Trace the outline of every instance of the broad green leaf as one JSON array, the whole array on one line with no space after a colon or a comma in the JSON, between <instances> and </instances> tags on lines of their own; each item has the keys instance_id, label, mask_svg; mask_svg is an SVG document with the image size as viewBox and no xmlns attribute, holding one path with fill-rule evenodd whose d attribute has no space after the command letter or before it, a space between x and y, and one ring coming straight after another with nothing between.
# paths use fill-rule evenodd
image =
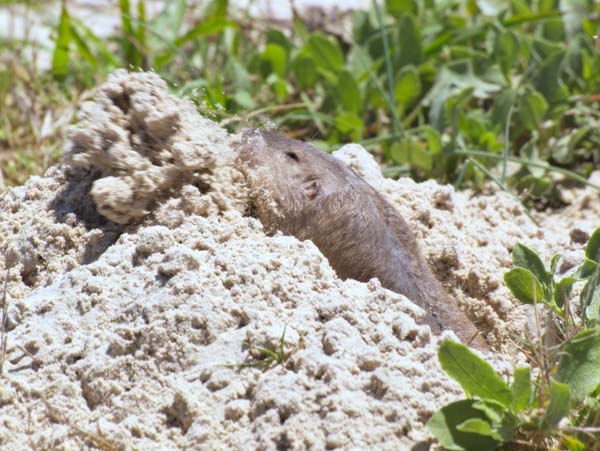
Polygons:
<instances>
[{"instance_id":1,"label":"broad green leaf","mask_svg":"<svg viewBox=\"0 0 600 451\"><path fill-rule=\"evenodd\" d=\"M585 254L587 258L597 263L600 263L600 228L597 228L592 234L588 241L587 246L586 244Z\"/></svg>"},{"instance_id":2,"label":"broad green leaf","mask_svg":"<svg viewBox=\"0 0 600 451\"><path fill-rule=\"evenodd\" d=\"M274 29L270 29L267 33L267 44L271 43L276 44L280 46L285 49L288 54L293 48L293 45L289 38L280 30Z\"/></svg>"},{"instance_id":3,"label":"broad green leaf","mask_svg":"<svg viewBox=\"0 0 600 451\"><path fill-rule=\"evenodd\" d=\"M428 170L432 169L432 160L431 156L423 147L419 142L409 138L406 138L399 142L396 142L391 146L390 153L391 158L396 162L402 164L409 164L415 167Z\"/></svg>"},{"instance_id":4,"label":"broad green leaf","mask_svg":"<svg viewBox=\"0 0 600 451\"><path fill-rule=\"evenodd\" d=\"M545 424L551 427L555 427L560 421L563 418L568 414L570 407L570 393L569 386L551 379L550 382L550 389L549 396L550 400L549 404L546 408L544 419Z\"/></svg>"},{"instance_id":5,"label":"broad green leaf","mask_svg":"<svg viewBox=\"0 0 600 451\"><path fill-rule=\"evenodd\" d=\"M564 304L570 299L571 294L573 285L579 280L573 277L564 277L555 285L554 290L554 302L559 308L563 308Z\"/></svg>"},{"instance_id":6,"label":"broad green leaf","mask_svg":"<svg viewBox=\"0 0 600 451\"><path fill-rule=\"evenodd\" d=\"M475 450L482 451L493 450L498 446L498 442L488 436L470 432L459 431L457 427L466 421L474 419L485 421L485 417L484 413L472 407L475 400L461 400L447 405L433 415L427 424L427 427L436 438L444 449L456 451L468 451Z\"/></svg>"},{"instance_id":7,"label":"broad green leaf","mask_svg":"<svg viewBox=\"0 0 600 451\"><path fill-rule=\"evenodd\" d=\"M562 438L562 444L570 451L587 451L587 446L581 441L575 437L571 436L563 435Z\"/></svg>"},{"instance_id":8,"label":"broad green leaf","mask_svg":"<svg viewBox=\"0 0 600 451\"><path fill-rule=\"evenodd\" d=\"M255 101L249 92L240 90L234 94L233 99L243 108L248 109L252 109L256 107Z\"/></svg>"},{"instance_id":9,"label":"broad green leaf","mask_svg":"<svg viewBox=\"0 0 600 451\"><path fill-rule=\"evenodd\" d=\"M307 47L317 67L326 71L336 74L341 70L344 63L344 56L337 40L331 38L319 33L315 33L310 36L307 45Z\"/></svg>"},{"instance_id":10,"label":"broad green leaf","mask_svg":"<svg viewBox=\"0 0 600 451\"><path fill-rule=\"evenodd\" d=\"M527 304L531 304L535 302L544 302L544 297L543 288L542 286L532 272L527 269L519 267L516 267L505 273L504 280L507 286L515 297L522 302Z\"/></svg>"},{"instance_id":11,"label":"broad green leaf","mask_svg":"<svg viewBox=\"0 0 600 451\"><path fill-rule=\"evenodd\" d=\"M427 142L428 148L429 153L433 155L440 153L442 149L442 145L441 138L439 132L429 125L424 125L424 131Z\"/></svg>"},{"instance_id":12,"label":"broad green leaf","mask_svg":"<svg viewBox=\"0 0 600 451\"><path fill-rule=\"evenodd\" d=\"M485 436L488 436L497 441L501 442L502 438L497 432L493 430L489 422L481 419L476 418L472 418L467 420L460 424L456 428L457 430L462 432L473 433Z\"/></svg>"},{"instance_id":13,"label":"broad green leaf","mask_svg":"<svg viewBox=\"0 0 600 451\"><path fill-rule=\"evenodd\" d=\"M494 400L488 399L483 400L478 400L473 404L473 408L483 411L486 415L487 419L493 423L501 423L504 416L506 412L506 407L500 403Z\"/></svg>"},{"instance_id":14,"label":"broad green leaf","mask_svg":"<svg viewBox=\"0 0 600 451\"><path fill-rule=\"evenodd\" d=\"M554 104L562 102L568 98L569 92L560 78L561 70L561 65L564 55L564 50L559 50L551 54L541 65L533 78L533 83L535 87L545 98L549 104Z\"/></svg>"},{"instance_id":15,"label":"broad green leaf","mask_svg":"<svg viewBox=\"0 0 600 451\"><path fill-rule=\"evenodd\" d=\"M515 104L517 97L517 91L510 87L503 90L499 95L495 97L491 112L491 120L494 125L499 125L504 131L510 108Z\"/></svg>"},{"instance_id":16,"label":"broad green leaf","mask_svg":"<svg viewBox=\"0 0 600 451\"><path fill-rule=\"evenodd\" d=\"M496 41L495 58L496 62L500 64L502 71L507 78L517 59L520 49L519 44L519 40L515 32L511 30L501 30L498 34Z\"/></svg>"},{"instance_id":17,"label":"broad green leaf","mask_svg":"<svg viewBox=\"0 0 600 451\"><path fill-rule=\"evenodd\" d=\"M530 367L519 367L514 369L514 379L511 387L512 395L512 407L515 412L518 413L522 412L528 408L531 395Z\"/></svg>"},{"instance_id":18,"label":"broad green leaf","mask_svg":"<svg viewBox=\"0 0 600 451\"><path fill-rule=\"evenodd\" d=\"M346 70L344 70L339 73L337 88L342 111L357 113L361 111L362 107L362 102L360 89L358 84L352 74Z\"/></svg>"},{"instance_id":19,"label":"broad green leaf","mask_svg":"<svg viewBox=\"0 0 600 451\"><path fill-rule=\"evenodd\" d=\"M583 262L576 270L571 276L580 280L585 279L591 276L594 272L598 266L596 262L587 258L585 258Z\"/></svg>"},{"instance_id":20,"label":"broad green leaf","mask_svg":"<svg viewBox=\"0 0 600 451\"><path fill-rule=\"evenodd\" d=\"M300 89L313 88L317 81L317 73L314 60L310 56L300 55L292 62L291 68L295 76L296 81Z\"/></svg>"},{"instance_id":21,"label":"broad green leaf","mask_svg":"<svg viewBox=\"0 0 600 451\"><path fill-rule=\"evenodd\" d=\"M532 272L539 281L543 283L547 283L550 282L549 275L546 271L544 264L536 253L521 243L518 243L513 247L512 258L513 267L519 267L527 269Z\"/></svg>"},{"instance_id":22,"label":"broad green leaf","mask_svg":"<svg viewBox=\"0 0 600 451\"><path fill-rule=\"evenodd\" d=\"M555 376L556 381L564 383L568 385L570 389L573 401L580 401L589 393L593 391L600 383L600 328L594 328L585 330L577 334L563 347L562 354Z\"/></svg>"},{"instance_id":23,"label":"broad green leaf","mask_svg":"<svg viewBox=\"0 0 600 451\"><path fill-rule=\"evenodd\" d=\"M397 77L394 92L394 96L399 109L403 111L410 104L421 94L421 84L418 72L414 66L407 66L401 70Z\"/></svg>"},{"instance_id":24,"label":"broad green leaf","mask_svg":"<svg viewBox=\"0 0 600 451\"><path fill-rule=\"evenodd\" d=\"M584 309L584 315L586 320L598 320L600 315L600 266L597 265L594 271L584 287L581 294L581 302Z\"/></svg>"},{"instance_id":25,"label":"broad green leaf","mask_svg":"<svg viewBox=\"0 0 600 451\"><path fill-rule=\"evenodd\" d=\"M501 404L506 407L510 404L511 398L511 393L507 385L500 376L496 374L491 366L468 349L465 345L448 340L443 340L438 355L442 368L454 379L459 382L465 391L472 395L478 396L484 399L491 399L497 401Z\"/></svg>"},{"instance_id":26,"label":"broad green leaf","mask_svg":"<svg viewBox=\"0 0 600 451\"><path fill-rule=\"evenodd\" d=\"M261 75L266 79L272 72L282 78L285 76L287 63L286 62L287 56L284 48L277 44L269 43L266 46L264 51L260 54L261 64Z\"/></svg>"},{"instance_id":27,"label":"broad green leaf","mask_svg":"<svg viewBox=\"0 0 600 451\"><path fill-rule=\"evenodd\" d=\"M416 14L418 11L418 6L416 0L385 0L386 11L391 15L398 18L407 13L412 14Z\"/></svg>"},{"instance_id":28,"label":"broad green leaf","mask_svg":"<svg viewBox=\"0 0 600 451\"><path fill-rule=\"evenodd\" d=\"M363 125L364 127L363 121L354 113L348 112L344 112L337 115L335 119L335 125L337 129L341 132L345 134L350 134L355 141L359 141L361 136Z\"/></svg>"},{"instance_id":29,"label":"broad green leaf","mask_svg":"<svg viewBox=\"0 0 600 451\"><path fill-rule=\"evenodd\" d=\"M529 88L519 99L519 114L525 127L531 130L536 130L539 124L544 117L548 109L548 104L543 95L536 91Z\"/></svg>"},{"instance_id":30,"label":"broad green leaf","mask_svg":"<svg viewBox=\"0 0 600 451\"><path fill-rule=\"evenodd\" d=\"M561 164L568 164L572 163L576 156L576 152L578 149L578 145L583 138L591 132L595 130L594 127L588 126L586 127L582 127L564 136L560 137L552 147L551 151L552 157L555 161Z\"/></svg>"},{"instance_id":31,"label":"broad green leaf","mask_svg":"<svg viewBox=\"0 0 600 451\"><path fill-rule=\"evenodd\" d=\"M403 15L398 22L398 29L402 31L398 35L398 39L395 43L396 48L395 50L393 67L397 70L408 65L413 65L417 66L421 63L422 55L422 41L421 34L414 18L408 15Z\"/></svg>"},{"instance_id":32,"label":"broad green leaf","mask_svg":"<svg viewBox=\"0 0 600 451\"><path fill-rule=\"evenodd\" d=\"M70 19L65 3L63 3L61 13L56 42L52 60L52 72L55 77L62 77L66 76L68 71L69 49L69 45L71 40Z\"/></svg>"}]
</instances>

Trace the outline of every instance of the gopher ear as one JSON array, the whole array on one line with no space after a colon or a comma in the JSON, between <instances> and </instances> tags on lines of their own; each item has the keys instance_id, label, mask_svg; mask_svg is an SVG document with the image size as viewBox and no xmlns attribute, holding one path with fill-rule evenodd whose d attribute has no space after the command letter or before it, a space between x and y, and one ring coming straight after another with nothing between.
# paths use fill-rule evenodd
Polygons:
<instances>
[{"instance_id":1,"label":"gopher ear","mask_svg":"<svg viewBox=\"0 0 600 451\"><path fill-rule=\"evenodd\" d=\"M308 182L303 185L303 193L306 198L311 200L315 198L319 193L321 189L320 183L316 180L311 180L313 181Z\"/></svg>"}]
</instances>

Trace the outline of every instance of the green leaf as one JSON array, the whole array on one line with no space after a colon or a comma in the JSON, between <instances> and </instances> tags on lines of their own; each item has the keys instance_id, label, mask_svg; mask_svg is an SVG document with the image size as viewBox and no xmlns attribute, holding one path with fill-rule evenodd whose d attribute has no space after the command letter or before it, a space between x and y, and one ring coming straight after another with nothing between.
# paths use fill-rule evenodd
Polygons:
<instances>
[{"instance_id":1,"label":"green leaf","mask_svg":"<svg viewBox=\"0 0 600 451\"><path fill-rule=\"evenodd\" d=\"M260 54L261 64L261 74L265 79L272 73L276 74L281 78L285 77L287 62L286 63L287 55L284 48L277 44L270 43L266 45L265 50Z\"/></svg>"},{"instance_id":2,"label":"green leaf","mask_svg":"<svg viewBox=\"0 0 600 451\"><path fill-rule=\"evenodd\" d=\"M561 164L569 164L573 162L576 157L576 153L578 149L578 145L583 138L596 128L588 126L586 127L581 127L571 133L569 133L559 138L552 147L551 151L552 157L557 162Z\"/></svg>"},{"instance_id":3,"label":"green leaf","mask_svg":"<svg viewBox=\"0 0 600 451\"><path fill-rule=\"evenodd\" d=\"M130 4L129 0L119 0L121 22L122 32L122 40L125 60L128 64L133 62L133 58L134 51L133 40L133 27L131 17L131 11Z\"/></svg>"},{"instance_id":4,"label":"green leaf","mask_svg":"<svg viewBox=\"0 0 600 451\"><path fill-rule=\"evenodd\" d=\"M586 451L587 447L586 446L583 442L576 438L571 436L563 435L562 440L562 444L570 451Z\"/></svg>"},{"instance_id":5,"label":"green leaf","mask_svg":"<svg viewBox=\"0 0 600 451\"><path fill-rule=\"evenodd\" d=\"M491 112L491 120L494 125L499 125L503 130L505 126L510 108L514 105L517 98L517 91L510 87L503 90L499 95L495 97Z\"/></svg>"},{"instance_id":6,"label":"green leaf","mask_svg":"<svg viewBox=\"0 0 600 451\"><path fill-rule=\"evenodd\" d=\"M386 11L391 15L396 18L400 18L402 15L407 13L412 14L416 14L418 11L418 6L416 0L386 0L385 3Z\"/></svg>"},{"instance_id":7,"label":"green leaf","mask_svg":"<svg viewBox=\"0 0 600 451\"><path fill-rule=\"evenodd\" d=\"M551 276L554 276L556 272L558 263L561 257L561 254L556 254L552 256L550 264L550 272Z\"/></svg>"},{"instance_id":8,"label":"green leaf","mask_svg":"<svg viewBox=\"0 0 600 451\"><path fill-rule=\"evenodd\" d=\"M600 383L600 328L594 328L585 330L577 334L563 347L562 354L555 376L556 381L567 384L570 388L572 399L576 401L581 401L586 395L594 390Z\"/></svg>"},{"instance_id":9,"label":"green leaf","mask_svg":"<svg viewBox=\"0 0 600 451\"><path fill-rule=\"evenodd\" d=\"M317 81L317 73L314 60L311 56L300 55L292 61L291 69L295 76L296 81L300 89L305 89L314 87Z\"/></svg>"},{"instance_id":10,"label":"green leaf","mask_svg":"<svg viewBox=\"0 0 600 451\"><path fill-rule=\"evenodd\" d=\"M409 164L415 167L427 170L431 170L432 166L432 160L431 156L418 141L408 138L406 138L399 142L395 142L390 149L390 157L396 162L402 164Z\"/></svg>"},{"instance_id":11,"label":"green leaf","mask_svg":"<svg viewBox=\"0 0 600 451\"><path fill-rule=\"evenodd\" d=\"M68 71L69 49L69 45L71 40L70 19L65 3L63 1L61 12L60 21L58 27L58 34L52 60L52 72L55 77L63 77L67 75Z\"/></svg>"},{"instance_id":12,"label":"green leaf","mask_svg":"<svg viewBox=\"0 0 600 451\"><path fill-rule=\"evenodd\" d=\"M397 35L399 39L395 42L396 48L394 56L394 63L393 65L396 70L408 65L413 65L417 66L421 63L423 50L422 49L422 38L418 27L413 17L408 15L404 15L399 19L398 28L401 32Z\"/></svg>"},{"instance_id":13,"label":"green leaf","mask_svg":"<svg viewBox=\"0 0 600 451\"><path fill-rule=\"evenodd\" d=\"M134 62L134 67L142 67L144 63L144 52L146 48L146 23L145 0L138 0L138 19L139 23L135 31L136 47Z\"/></svg>"},{"instance_id":14,"label":"green leaf","mask_svg":"<svg viewBox=\"0 0 600 451\"><path fill-rule=\"evenodd\" d=\"M251 94L246 91L240 90L234 94L233 98L242 108L249 109L254 109L256 106L254 99Z\"/></svg>"},{"instance_id":15,"label":"green leaf","mask_svg":"<svg viewBox=\"0 0 600 451\"><path fill-rule=\"evenodd\" d=\"M532 89L528 89L519 99L519 114L525 127L531 130L535 130L538 128L539 124L544 117L548 109L548 104L545 98L538 92Z\"/></svg>"},{"instance_id":16,"label":"green leaf","mask_svg":"<svg viewBox=\"0 0 600 451\"><path fill-rule=\"evenodd\" d=\"M596 262L587 258L585 258L581 265L580 265L572 275L574 277L580 280L585 279L591 276L594 272L598 266Z\"/></svg>"},{"instance_id":17,"label":"green leaf","mask_svg":"<svg viewBox=\"0 0 600 451\"><path fill-rule=\"evenodd\" d=\"M530 270L541 283L550 283L550 276L546 271L544 264L536 253L521 243L518 243L513 247L512 258L513 267L521 267Z\"/></svg>"},{"instance_id":18,"label":"green leaf","mask_svg":"<svg viewBox=\"0 0 600 451\"><path fill-rule=\"evenodd\" d=\"M308 50L318 68L322 69L326 72L330 72L336 74L341 70L344 63L344 55L337 40L328 37L319 33L315 33L310 36L307 45Z\"/></svg>"},{"instance_id":19,"label":"green leaf","mask_svg":"<svg viewBox=\"0 0 600 451\"><path fill-rule=\"evenodd\" d=\"M178 47L182 46L184 43L195 40L203 36L219 34L226 26L236 27L236 24L224 18L210 18L204 21L199 22L198 24L186 33L173 41L174 45Z\"/></svg>"},{"instance_id":20,"label":"green leaf","mask_svg":"<svg viewBox=\"0 0 600 451\"><path fill-rule=\"evenodd\" d=\"M339 73L337 88L342 111L357 113L362 109L362 105L361 94L359 86L355 79L349 71L344 70Z\"/></svg>"},{"instance_id":21,"label":"green leaf","mask_svg":"<svg viewBox=\"0 0 600 451\"><path fill-rule=\"evenodd\" d=\"M511 30L503 30L499 32L496 42L495 57L496 62L499 63L503 73L507 77L509 76L510 72L516 61L520 51L519 40L516 34Z\"/></svg>"},{"instance_id":22,"label":"green leaf","mask_svg":"<svg viewBox=\"0 0 600 451\"><path fill-rule=\"evenodd\" d=\"M71 36L76 45L79 55L84 59L90 64L92 68L96 68L97 64L96 59L93 55L88 45L82 37L78 32L76 28L71 23Z\"/></svg>"},{"instance_id":23,"label":"green leaf","mask_svg":"<svg viewBox=\"0 0 600 451\"><path fill-rule=\"evenodd\" d=\"M600 228L597 228L592 234L588 241L586 246L585 253L586 257L595 262L600 264Z\"/></svg>"},{"instance_id":24,"label":"green leaf","mask_svg":"<svg viewBox=\"0 0 600 451\"><path fill-rule=\"evenodd\" d=\"M433 415L427 424L427 427L436 438L444 449L458 451L465 451L478 450L482 451L493 450L498 446L498 442L491 437L471 432L461 431L456 428L466 421L477 419L485 421L485 413L473 408L474 400L461 400L447 405Z\"/></svg>"},{"instance_id":25,"label":"green leaf","mask_svg":"<svg viewBox=\"0 0 600 451\"><path fill-rule=\"evenodd\" d=\"M517 267L505 273L504 280L513 295L519 300L524 303L529 304L536 302L543 302L544 298L543 288L542 286L532 272L525 268Z\"/></svg>"},{"instance_id":26,"label":"green leaf","mask_svg":"<svg viewBox=\"0 0 600 451\"><path fill-rule=\"evenodd\" d=\"M525 411L529 406L531 395L530 367L519 367L514 369L514 379L511 387L512 395L512 407L515 412L518 413Z\"/></svg>"},{"instance_id":27,"label":"green leaf","mask_svg":"<svg viewBox=\"0 0 600 451\"><path fill-rule=\"evenodd\" d=\"M341 132L345 134L350 134L355 141L359 141L363 126L363 121L354 113L348 112L344 112L337 115L335 119L335 125L337 129Z\"/></svg>"},{"instance_id":28,"label":"green leaf","mask_svg":"<svg viewBox=\"0 0 600 451\"><path fill-rule=\"evenodd\" d=\"M555 285L554 290L554 301L556 305L561 309L570 298L571 293L573 285L579 280L573 277L564 277Z\"/></svg>"},{"instance_id":29,"label":"green leaf","mask_svg":"<svg viewBox=\"0 0 600 451\"><path fill-rule=\"evenodd\" d=\"M397 77L394 92L395 99L400 110L402 111L416 99L421 93L421 84L418 72L414 66L407 66L401 70Z\"/></svg>"},{"instance_id":30,"label":"green leaf","mask_svg":"<svg viewBox=\"0 0 600 451\"><path fill-rule=\"evenodd\" d=\"M551 379L550 382L550 394L549 392L550 402L545 411L544 420L545 424L551 427L555 427L560 421L563 418L568 414L570 407L570 393L569 386Z\"/></svg>"},{"instance_id":31,"label":"green leaf","mask_svg":"<svg viewBox=\"0 0 600 451\"><path fill-rule=\"evenodd\" d=\"M600 316L600 266L596 265L595 269L591 276L588 280L582 291L580 299L584 310L584 316L587 321L598 320Z\"/></svg>"},{"instance_id":32,"label":"green leaf","mask_svg":"<svg viewBox=\"0 0 600 451\"><path fill-rule=\"evenodd\" d=\"M425 125L423 128L427 142L429 153L433 155L440 153L442 149L442 145L441 138L439 132L429 125Z\"/></svg>"},{"instance_id":33,"label":"green leaf","mask_svg":"<svg viewBox=\"0 0 600 451\"><path fill-rule=\"evenodd\" d=\"M484 412L488 420L492 422L497 424L501 423L504 416L506 412L506 408L500 403L494 400L486 399L484 400L478 400L473 404L473 408L480 410Z\"/></svg>"},{"instance_id":34,"label":"green leaf","mask_svg":"<svg viewBox=\"0 0 600 451\"><path fill-rule=\"evenodd\" d=\"M495 400L506 407L510 404L511 398L511 393L508 387L501 377L496 374L491 366L468 349L465 345L448 340L443 340L438 355L442 368L454 379L459 382L466 392L480 397L484 399L490 399Z\"/></svg>"},{"instance_id":35,"label":"green leaf","mask_svg":"<svg viewBox=\"0 0 600 451\"><path fill-rule=\"evenodd\" d=\"M473 433L485 436L488 436L497 441L501 442L502 438L497 432L493 430L489 422L481 419L472 419L467 420L460 424L456 428L457 430L462 432Z\"/></svg>"},{"instance_id":36,"label":"green leaf","mask_svg":"<svg viewBox=\"0 0 600 451\"><path fill-rule=\"evenodd\" d=\"M559 103L564 101L568 98L569 92L560 78L561 64L565 53L562 49L552 53L540 66L533 78L533 83L537 90L544 96L548 103L553 104Z\"/></svg>"},{"instance_id":37,"label":"green leaf","mask_svg":"<svg viewBox=\"0 0 600 451\"><path fill-rule=\"evenodd\" d=\"M90 45L100 60L100 67L108 66L115 67L119 66L120 64L114 54L114 52L109 49L105 40L98 37L85 25L79 20L75 18L71 18L71 32L73 33L73 37L77 36L80 39L85 42L89 49Z\"/></svg>"}]
</instances>

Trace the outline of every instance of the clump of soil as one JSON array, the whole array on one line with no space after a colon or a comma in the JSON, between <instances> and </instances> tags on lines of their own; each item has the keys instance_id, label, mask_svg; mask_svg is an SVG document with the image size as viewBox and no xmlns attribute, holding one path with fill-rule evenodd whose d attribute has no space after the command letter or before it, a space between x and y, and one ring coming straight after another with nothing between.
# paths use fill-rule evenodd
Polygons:
<instances>
[{"instance_id":1,"label":"clump of soil","mask_svg":"<svg viewBox=\"0 0 600 451\"><path fill-rule=\"evenodd\" d=\"M86 105L65 152L68 163L0 196L0 274L8 273L8 351L0 394L0 448L9 450L36 449L86 449L97 446L131 449L405 449L431 438L423 426L434 411L460 394L459 387L440 370L436 356L439 338L418 322L424 313L409 300L382 288L376 279L368 283L340 280L313 243L281 235L267 236L258 220L243 215L249 200L234 161L237 138L197 114L189 102L171 96L155 74L128 74L120 70L101 88L94 103ZM457 193L432 181L418 184L408 179L393 181L382 178L374 159L358 145L347 145L334 155L345 161L393 203L412 226L435 273L499 351L513 349L509 333L525 323L526 313L511 297L502 282L514 243L521 241L547 256L566 247L576 261L582 249L580 233L534 226L514 200L501 193ZM286 362L265 371L235 366L251 359L246 344L277 350L285 327ZM501 370L515 357L499 354L495 364ZM598 202L597 196L585 190L590 202Z\"/></svg>"}]
</instances>

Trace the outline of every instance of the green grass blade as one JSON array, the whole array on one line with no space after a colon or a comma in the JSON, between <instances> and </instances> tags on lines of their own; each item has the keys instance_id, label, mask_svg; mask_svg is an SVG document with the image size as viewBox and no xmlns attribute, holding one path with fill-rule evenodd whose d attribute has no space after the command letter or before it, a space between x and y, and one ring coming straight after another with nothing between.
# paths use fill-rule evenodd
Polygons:
<instances>
[{"instance_id":1,"label":"green grass blade","mask_svg":"<svg viewBox=\"0 0 600 451\"><path fill-rule=\"evenodd\" d=\"M132 41L133 36L133 27L131 19L131 13L130 4L129 0L119 0L120 13L121 19L122 33L123 35L122 40L125 58L126 62L129 64L133 62L133 55L134 49Z\"/></svg>"},{"instance_id":2,"label":"green grass blade","mask_svg":"<svg viewBox=\"0 0 600 451\"><path fill-rule=\"evenodd\" d=\"M62 78L66 76L68 72L69 46L71 39L71 35L70 18L67 10L66 3L63 2L61 12L60 21L58 27L58 34L52 60L52 72L55 77Z\"/></svg>"},{"instance_id":3,"label":"green grass blade","mask_svg":"<svg viewBox=\"0 0 600 451\"><path fill-rule=\"evenodd\" d=\"M399 121L397 115L396 106L394 98L394 88L395 84L392 69L391 57L387 35L383 21L381 9L376 0L373 0L373 5L376 15L380 32L382 38L384 55L386 68L386 74L388 87L387 100L390 111L392 122L392 133L395 134L399 131L402 132L399 128Z\"/></svg>"}]
</instances>

